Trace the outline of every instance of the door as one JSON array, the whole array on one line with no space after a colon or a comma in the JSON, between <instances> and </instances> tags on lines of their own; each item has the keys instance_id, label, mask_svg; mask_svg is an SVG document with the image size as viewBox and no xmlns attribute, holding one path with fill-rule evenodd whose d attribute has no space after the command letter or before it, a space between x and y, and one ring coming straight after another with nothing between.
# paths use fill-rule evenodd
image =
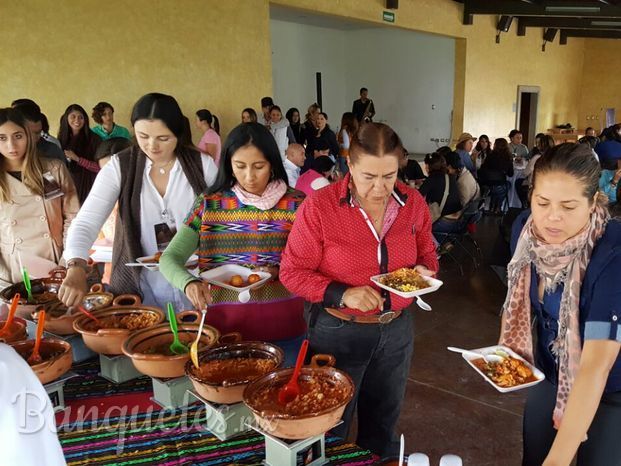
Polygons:
<instances>
[{"instance_id":1,"label":"door","mask_svg":"<svg viewBox=\"0 0 621 466\"><path fill-rule=\"evenodd\" d=\"M535 137L537 133L537 113L540 88L537 86L518 86L516 117L516 128L520 130L523 134L523 143L530 148L534 146Z\"/></svg>"}]
</instances>

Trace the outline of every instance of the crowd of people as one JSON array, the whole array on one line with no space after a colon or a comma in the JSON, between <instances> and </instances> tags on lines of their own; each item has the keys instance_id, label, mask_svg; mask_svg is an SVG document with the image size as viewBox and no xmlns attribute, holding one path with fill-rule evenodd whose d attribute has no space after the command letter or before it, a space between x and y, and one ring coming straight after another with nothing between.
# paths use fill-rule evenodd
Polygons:
<instances>
[{"instance_id":1,"label":"crowd of people","mask_svg":"<svg viewBox=\"0 0 621 466\"><path fill-rule=\"evenodd\" d=\"M514 256L509 266L509 287L503 314L501 341L538 364L547 380L529 393L524 422L524 465L568 465L577 450L580 465L617 465L621 455L614 433L621 422L621 329L617 325L615 270L621 267L621 225L610 217L608 207L616 205L621 177L621 125L615 125L596 137L590 129L580 143L555 145L553 137L539 133L532 151L524 145L520 130L510 131L508 139L461 134L453 147L443 147L425 157L424 168L408 154L397 134L388 125L372 122L376 110L364 87L350 112L344 113L336 134L318 104L309 105L304 120L296 107L285 112L268 96L261 100L261 112L245 107L240 122L222 143L218 117L205 108L196 111L195 127L201 131L200 143L193 145L190 122L172 96L154 93L141 97L132 108L131 132L115 123L113 105L103 101L93 107L94 128L83 107L72 103L61 116L57 140L50 136L47 120L36 103L23 98L0 110L0 279L3 286L21 281L21 264L38 277L61 264L68 270L58 296L67 306L80 305L86 293L89 251L102 233L114 242L109 288L114 294L135 293L149 306L202 309L210 305L207 322L223 332L239 331L247 339L282 341L308 334L311 353L334 354L338 366L352 377L357 389L335 434L346 437L357 411L357 444L385 457L399 450L395 428L401 409L413 351L411 301L368 284L371 276L410 266L426 277L437 274L443 238L477 222L484 207L493 214L507 211L507 191L515 188L524 212L514 224ZM239 303L236 292L209 286L184 267L191 255L197 254L200 271L230 263L270 273L272 278L265 286L252 290L249 302ZM162 251L158 273L125 264ZM530 336L531 311L537 316L535 344ZM518 166L523 177L510 183Z\"/></svg>"}]
</instances>

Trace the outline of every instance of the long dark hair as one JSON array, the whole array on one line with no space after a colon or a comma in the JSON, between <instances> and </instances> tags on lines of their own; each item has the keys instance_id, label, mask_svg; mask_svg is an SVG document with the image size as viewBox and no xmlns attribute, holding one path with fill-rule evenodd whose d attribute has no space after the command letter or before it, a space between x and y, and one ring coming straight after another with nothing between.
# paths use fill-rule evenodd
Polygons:
<instances>
[{"instance_id":1,"label":"long dark hair","mask_svg":"<svg viewBox=\"0 0 621 466\"><path fill-rule=\"evenodd\" d=\"M292 127L301 125L302 121L301 120L301 115L298 109L294 107L291 107L286 113L286 118L289 122ZM293 114L297 112L298 114L298 119L297 123L293 123L292 118L293 118Z\"/></svg>"},{"instance_id":2,"label":"long dark hair","mask_svg":"<svg viewBox=\"0 0 621 466\"><path fill-rule=\"evenodd\" d=\"M486 148L484 153L487 155L488 154L492 151L492 146L491 142L489 138L486 134L482 134L478 139L477 143L475 147L475 151L480 152L484 151L483 150L480 143L482 139L487 141L487 148Z\"/></svg>"},{"instance_id":3,"label":"long dark hair","mask_svg":"<svg viewBox=\"0 0 621 466\"><path fill-rule=\"evenodd\" d=\"M215 183L209 191L213 193L227 190L233 187L236 181L233 175L232 162L232 156L240 149L247 146L254 146L263 154L266 160L270 163L272 172L272 180L282 180L288 184L288 179L278 147L274 138L266 127L258 123L242 123L233 129L229 134L223 146L218 175Z\"/></svg>"},{"instance_id":4,"label":"long dark hair","mask_svg":"<svg viewBox=\"0 0 621 466\"><path fill-rule=\"evenodd\" d=\"M593 155L591 149L587 145L576 143L564 143L553 147L541 156L535 164L532 181L533 189L536 185L537 177L545 173L554 172L560 172L571 176L580 181L583 186L583 194L591 202L595 195L599 189L599 181L601 173L601 167Z\"/></svg>"},{"instance_id":5,"label":"long dark hair","mask_svg":"<svg viewBox=\"0 0 621 466\"><path fill-rule=\"evenodd\" d=\"M189 127L189 122L182 112L175 98L171 96L159 93L151 93L145 95L138 100L132 109L131 118L131 123L133 127L138 120L161 120L176 137L177 141L174 153L178 156L200 156L200 152L191 144L191 137L188 133Z\"/></svg>"},{"instance_id":6,"label":"long dark hair","mask_svg":"<svg viewBox=\"0 0 621 466\"><path fill-rule=\"evenodd\" d=\"M206 121L215 132L219 135L220 133L220 129L219 120L217 116L212 114L209 110L205 109L201 109L196 112L196 116L198 117L200 121Z\"/></svg>"},{"instance_id":7,"label":"long dark hair","mask_svg":"<svg viewBox=\"0 0 621 466\"><path fill-rule=\"evenodd\" d=\"M91 132L89 118L84 108L77 104L71 104L64 112L60 119L58 138L63 149L72 149L79 156L89 159L93 155L88 153L88 149L93 135ZM74 137L68 122L68 115L74 111L78 111L84 116L84 124L78 135Z\"/></svg>"}]
</instances>

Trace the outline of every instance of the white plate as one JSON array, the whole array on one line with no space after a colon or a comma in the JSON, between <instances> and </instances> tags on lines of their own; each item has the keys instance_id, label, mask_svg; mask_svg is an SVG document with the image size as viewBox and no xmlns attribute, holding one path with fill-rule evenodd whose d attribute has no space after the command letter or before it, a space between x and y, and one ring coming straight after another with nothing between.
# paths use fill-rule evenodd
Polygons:
<instances>
[{"instance_id":1,"label":"white plate","mask_svg":"<svg viewBox=\"0 0 621 466\"><path fill-rule=\"evenodd\" d=\"M520 356L508 347L500 345L496 345L492 346L471 350L485 355L493 354L498 350L506 352L511 356L524 362L526 366L530 368L537 380L528 383L522 384L512 387L500 387L482 372L472 361L479 358L471 355L462 354L462 356L468 363L472 367L490 384L497 390L502 393L512 392L533 386L545 379L545 375L540 370L533 366Z\"/></svg>"},{"instance_id":2,"label":"white plate","mask_svg":"<svg viewBox=\"0 0 621 466\"><path fill-rule=\"evenodd\" d=\"M371 277L371 281L372 281L381 288L387 290L392 293L407 299L437 291L443 284L443 282L437 279L430 277L422 276L423 279L428 282L430 286L423 289L410 292L404 292L400 291L388 286L381 283L379 280L389 274L382 274Z\"/></svg>"},{"instance_id":3,"label":"white plate","mask_svg":"<svg viewBox=\"0 0 621 466\"><path fill-rule=\"evenodd\" d=\"M154 271L159 271L159 263L145 263L145 261L152 260L154 256L152 255L150 256L145 256L137 258L136 261L138 263L143 263L143 265L147 270ZM195 268L198 263L198 255L192 254L188 259L185 264L186 268Z\"/></svg>"},{"instance_id":4,"label":"white plate","mask_svg":"<svg viewBox=\"0 0 621 466\"><path fill-rule=\"evenodd\" d=\"M267 272L253 270L239 265L232 264L228 264L205 271L199 274L201 278L214 285L241 293L244 291L253 289L263 284L271 278L271 274ZM236 287L229 284L230 279L235 275L240 275L246 282L249 275L254 274L252 273L259 275L262 279L257 282L244 287Z\"/></svg>"}]
</instances>

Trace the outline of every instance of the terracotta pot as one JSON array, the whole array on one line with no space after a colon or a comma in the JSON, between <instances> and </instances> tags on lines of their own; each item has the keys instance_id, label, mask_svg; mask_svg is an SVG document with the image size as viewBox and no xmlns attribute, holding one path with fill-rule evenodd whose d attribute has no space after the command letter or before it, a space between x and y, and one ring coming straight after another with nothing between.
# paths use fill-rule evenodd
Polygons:
<instances>
[{"instance_id":1,"label":"terracotta pot","mask_svg":"<svg viewBox=\"0 0 621 466\"><path fill-rule=\"evenodd\" d=\"M102 284L94 284L90 289L90 291L85 297L83 301L83 305L86 309L91 311L96 310L104 309L113 305L114 295L108 292L105 292ZM136 304L140 304L139 302Z\"/></svg>"},{"instance_id":2,"label":"terracotta pot","mask_svg":"<svg viewBox=\"0 0 621 466\"><path fill-rule=\"evenodd\" d=\"M222 345L207 350L199 354L199 366L211 361L238 358L254 358L269 359L275 362L274 370L280 368L284 360L284 352L278 347L269 343L260 342L256 341ZM231 381L225 381L221 383L210 382L200 377L200 373L190 359L185 366L185 372L191 380L196 392L206 400L212 402L220 404L233 404L243 401L243 392L252 379L247 377Z\"/></svg>"},{"instance_id":3,"label":"terracotta pot","mask_svg":"<svg viewBox=\"0 0 621 466\"><path fill-rule=\"evenodd\" d=\"M27 293L25 288L23 282L17 283L6 288L0 292L0 300L9 306L13 297L17 291L21 296L16 312L17 317L29 319L34 311L41 305L46 305L58 300L57 294L66 274L65 269L55 269L48 278L31 280L32 293L37 301L36 303L28 303L27 298ZM45 292L45 296L38 300L36 295L40 295Z\"/></svg>"},{"instance_id":4,"label":"terracotta pot","mask_svg":"<svg viewBox=\"0 0 621 466\"><path fill-rule=\"evenodd\" d=\"M56 339L42 339L39 350L43 360L41 363L30 366L43 385L47 384L59 378L67 372L71 368L72 362L72 349L70 344L64 340ZM31 355L35 341L33 340L20 341L10 344L25 360Z\"/></svg>"},{"instance_id":5,"label":"terracotta pot","mask_svg":"<svg viewBox=\"0 0 621 466\"><path fill-rule=\"evenodd\" d=\"M93 320L85 315L79 315L75 320L73 324L74 329L82 335L84 342L88 348L99 354L116 355L123 354L122 346L124 341L132 334L142 330L131 331L127 329L103 329L93 330ZM92 312L93 316L99 319L116 316L120 316L132 314L152 313L156 315L156 319L154 323L149 329L164 321L165 315L159 308L139 305L140 306L115 306Z\"/></svg>"},{"instance_id":6,"label":"terracotta pot","mask_svg":"<svg viewBox=\"0 0 621 466\"><path fill-rule=\"evenodd\" d=\"M274 436L285 439L304 439L324 433L336 425L341 418L346 406L353 397L355 388L352 380L347 374L333 367L335 360L333 356L327 355L314 355L311 361L311 367L302 367L298 381L314 377L319 377L328 379L334 384L346 390L346 396L337 406L318 412L302 415L291 415L279 409L268 410L261 406L254 406L253 399L255 394L267 387L271 390L277 391L289 381L293 372L293 368L278 369L250 383L244 392L243 400L253 413L257 422L262 429ZM324 361L324 365L319 365L320 361Z\"/></svg>"},{"instance_id":7,"label":"terracotta pot","mask_svg":"<svg viewBox=\"0 0 621 466\"><path fill-rule=\"evenodd\" d=\"M25 321L21 318L15 317L8 332L6 333L0 334L0 343L11 343L25 340L28 338L27 331L27 326ZM6 321L0 321L0 329L3 328Z\"/></svg>"},{"instance_id":8,"label":"terracotta pot","mask_svg":"<svg viewBox=\"0 0 621 466\"><path fill-rule=\"evenodd\" d=\"M123 343L123 353L132 359L134 365L138 371L151 377L160 378L176 378L185 375L185 365L189 360L189 353L181 355L173 355L161 354L154 351L166 350L173 341L173 335L168 322L136 332ZM192 314L197 320L201 314L196 311L186 311L177 314L179 338L181 342L189 346L196 338L198 331L199 323L189 323L181 321L185 317ZM198 351L206 350L219 342L220 338L220 332L212 326L204 325Z\"/></svg>"}]
</instances>

